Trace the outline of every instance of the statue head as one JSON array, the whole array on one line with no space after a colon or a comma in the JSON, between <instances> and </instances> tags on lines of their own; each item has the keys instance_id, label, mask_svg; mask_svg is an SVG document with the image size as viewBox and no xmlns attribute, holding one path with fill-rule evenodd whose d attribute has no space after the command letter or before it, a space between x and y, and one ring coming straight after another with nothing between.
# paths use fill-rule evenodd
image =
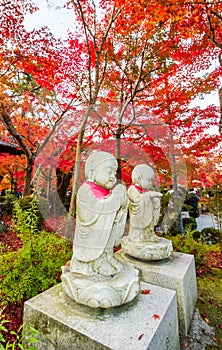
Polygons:
<instances>
[{"instance_id":1,"label":"statue head","mask_svg":"<svg viewBox=\"0 0 222 350\"><path fill-rule=\"evenodd\" d=\"M133 169L132 174L132 182L136 185L144 189L148 189L151 186L153 178L154 178L154 173L153 169L149 166L145 164L139 164Z\"/></svg>"},{"instance_id":2,"label":"statue head","mask_svg":"<svg viewBox=\"0 0 222 350\"><path fill-rule=\"evenodd\" d=\"M88 158L86 161L85 166L85 177L87 181L91 181L96 183L102 187L109 189L113 188L113 187L116 183L116 173L117 167L118 165L116 160L113 155L107 152L101 151L94 151Z\"/></svg>"}]
</instances>

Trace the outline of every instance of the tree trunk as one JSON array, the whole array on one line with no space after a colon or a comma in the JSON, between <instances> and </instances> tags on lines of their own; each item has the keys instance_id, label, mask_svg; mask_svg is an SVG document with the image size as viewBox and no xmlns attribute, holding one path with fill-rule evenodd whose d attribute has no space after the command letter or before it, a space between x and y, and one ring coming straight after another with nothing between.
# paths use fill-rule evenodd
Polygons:
<instances>
[{"instance_id":1,"label":"tree trunk","mask_svg":"<svg viewBox=\"0 0 222 350\"><path fill-rule=\"evenodd\" d=\"M222 86L219 90L219 96L220 110L220 116L219 131L221 135L222 133Z\"/></svg>"},{"instance_id":2,"label":"tree trunk","mask_svg":"<svg viewBox=\"0 0 222 350\"><path fill-rule=\"evenodd\" d=\"M25 171L24 184L23 197L25 197L31 195L32 191L32 187L31 185L32 179L33 167L34 163L33 156L31 159L27 157L26 158L26 166Z\"/></svg>"},{"instance_id":3,"label":"tree trunk","mask_svg":"<svg viewBox=\"0 0 222 350\"><path fill-rule=\"evenodd\" d=\"M116 177L118 182L121 182L122 178L121 163L121 125L118 125L118 128L116 134L116 158L118 165L117 171L116 173Z\"/></svg>"},{"instance_id":4,"label":"tree trunk","mask_svg":"<svg viewBox=\"0 0 222 350\"><path fill-rule=\"evenodd\" d=\"M220 134L222 134L222 88L221 86L218 92L219 94L220 113L220 117L219 130ZM219 61L221 68L222 66L222 55L220 55L219 57Z\"/></svg>"},{"instance_id":5,"label":"tree trunk","mask_svg":"<svg viewBox=\"0 0 222 350\"><path fill-rule=\"evenodd\" d=\"M73 224L76 208L76 198L77 192L79 185L80 172L81 158L82 144L85 130L88 118L92 109L94 107L90 105L85 115L78 135L76 151L76 156L74 172L74 176L72 188L72 192L69 209L68 217L68 221L66 227L65 237L70 241L73 241L74 233L74 229Z\"/></svg>"},{"instance_id":6,"label":"tree trunk","mask_svg":"<svg viewBox=\"0 0 222 350\"><path fill-rule=\"evenodd\" d=\"M31 194L32 191L31 186L33 168L34 162L34 158L35 158L32 152L26 143L22 135L18 132L11 119L7 109L2 103L1 105L1 117L7 128L9 132L16 140L24 152L26 159L26 165L25 172L24 185L23 196L27 196Z\"/></svg>"},{"instance_id":7,"label":"tree trunk","mask_svg":"<svg viewBox=\"0 0 222 350\"><path fill-rule=\"evenodd\" d=\"M60 169L56 169L57 182L57 186L58 194L62 203L65 204L66 195L67 189L69 185L72 174L70 173L66 173L64 172Z\"/></svg>"},{"instance_id":8,"label":"tree trunk","mask_svg":"<svg viewBox=\"0 0 222 350\"><path fill-rule=\"evenodd\" d=\"M89 116L90 110L86 113L81 128L78 135L76 152L76 156L74 172L74 176L72 190L72 194L70 204L69 213L70 215L74 215L76 207L76 196L79 185L80 171L81 161L81 157L82 145L85 129L87 121Z\"/></svg>"}]
</instances>

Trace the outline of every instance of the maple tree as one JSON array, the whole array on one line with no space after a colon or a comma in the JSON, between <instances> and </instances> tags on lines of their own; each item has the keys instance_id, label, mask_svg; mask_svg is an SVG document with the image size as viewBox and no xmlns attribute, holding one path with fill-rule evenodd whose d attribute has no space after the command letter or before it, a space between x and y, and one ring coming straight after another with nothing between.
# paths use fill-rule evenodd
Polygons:
<instances>
[{"instance_id":1,"label":"maple tree","mask_svg":"<svg viewBox=\"0 0 222 350\"><path fill-rule=\"evenodd\" d=\"M78 138L76 148L75 171L74 179L72 189L72 194L69 211L70 215L70 219L73 212L75 212L75 201L77 190L79 183L82 143L87 122L94 109L102 85L104 80L104 75L106 71L107 61L107 43L110 31L119 13L119 9L116 9L115 3L109 3L106 7L105 20L101 19L102 14L97 12L96 4L92 2L77 1L73 0L69 2L74 10L77 22L79 23L80 31L83 36L83 40L80 39L78 34L74 33L72 37L70 35L69 42L79 51L80 45L85 49L84 53L86 62L86 73L81 74L80 86L81 100L83 101L85 108L85 112L78 135ZM69 226L67 226L67 231L69 231Z\"/></svg>"},{"instance_id":2,"label":"maple tree","mask_svg":"<svg viewBox=\"0 0 222 350\"><path fill-rule=\"evenodd\" d=\"M161 118L164 123L168 123L170 114L170 126L174 133L180 134L184 126L191 127L191 123L186 113L190 112L187 105L200 91L207 92L214 88L219 83L215 77L216 73L209 75L207 79L195 78L195 72L200 69L209 67L211 58L216 54L209 45L204 47L200 39L200 27L195 25L191 35L184 31L189 19L192 23L194 16L190 6L183 2L180 3L180 7L177 11L171 2L164 4L154 2L150 5L138 4L133 8L129 2L114 2L122 10L115 23L115 27L104 46L105 55L99 58L106 63L106 70L101 70L105 75L104 83L101 89L102 94L97 96L99 101L111 103L117 101L120 106L116 119L116 127L111 132L116 135L117 144L127 125L121 122L130 103L135 107L135 98L137 97L136 106L145 106ZM79 10L79 21L89 30L88 37L97 39L96 35L100 36L100 28L95 27L98 22L91 20L96 18L96 10L91 2L74 2L69 2ZM91 64L89 72L94 72L96 53L95 46L91 45L88 49L90 57L86 55ZM70 42L78 49L83 48L83 44L70 36ZM198 41L204 49L193 52L193 56L190 54ZM196 42L186 42L190 38L197 36ZM91 85L80 81L85 90L86 84L91 90ZM100 122L107 123L106 118L99 117ZM132 113L129 125L135 118L135 114ZM101 2L105 12L107 3ZM202 119L209 117L206 112ZM117 160L121 159L121 155L117 154ZM88 81L92 81L90 73ZM120 151L120 145L115 148ZM92 27L94 31L90 33ZM201 130L196 131L196 135ZM107 97L105 95L107 90Z\"/></svg>"},{"instance_id":3,"label":"maple tree","mask_svg":"<svg viewBox=\"0 0 222 350\"><path fill-rule=\"evenodd\" d=\"M218 190L222 191L221 174L221 153L210 152L206 152L207 155L200 157L189 157L189 160L187 160L187 165L189 173L190 172L189 176L190 182L189 184L191 188L193 183L197 182L198 187L205 189L210 188L214 186L218 186Z\"/></svg>"},{"instance_id":4,"label":"maple tree","mask_svg":"<svg viewBox=\"0 0 222 350\"><path fill-rule=\"evenodd\" d=\"M212 136L206 138L204 134L206 127L206 120L210 121L211 125L218 123L219 110L214 107L203 111L199 109L190 109L189 104L199 93L207 93L218 87L219 81L218 76L219 68L203 77L196 76L198 71L209 69L212 60L219 52L218 47L211 46L211 41L203 39L202 31L203 27L194 25L190 34L185 28L189 21L194 21L192 8L182 1L179 9L171 8L172 3L161 4L157 2L145 5L139 3L132 7L130 2L114 2L120 9L120 13L116 20L108 39L104 44L104 51L107 55L99 58L105 60L101 64L105 64L106 69L102 70L104 80L100 87L95 101L99 101L101 105L96 108L98 123L105 124L115 136L116 142L116 150L115 154L121 168L121 145L120 140L122 136L126 139L126 129L136 123L149 125L150 121L138 117L142 109L159 118L162 123L169 125L174 137L174 143L184 149L189 157L195 147L202 153L218 144L220 138ZM91 2L78 2L78 6L83 5L80 21L83 25L86 25L87 12L85 6ZM100 32L93 22L93 37L96 41L96 34ZM206 16L206 11L202 11L198 18L203 21ZM95 19L95 8L90 7L90 15ZM99 52L95 50L90 52L93 60ZM107 3L101 2L104 10ZM115 108L106 106L111 103ZM72 192L76 194L76 186ZM199 140L202 133L203 141ZM97 77L93 68L92 73ZM83 141L83 132L80 137ZM174 158L175 148L172 153ZM85 125L81 131L85 131ZM94 68L93 61L91 67ZM116 110L115 105L119 106Z\"/></svg>"},{"instance_id":5,"label":"maple tree","mask_svg":"<svg viewBox=\"0 0 222 350\"><path fill-rule=\"evenodd\" d=\"M9 141L12 137L22 149L26 160L23 196L30 195L32 189L31 186L33 174L33 167L36 156L45 146L64 115L69 110L70 102L65 106L56 99L56 88L58 81L56 74L57 69L60 62L58 52L60 45L46 29L38 31L27 32L23 26L24 17L27 12L37 10L27 1L21 1L19 0L13 3L5 1L1 2L1 33L0 40L1 44L0 55L1 68L0 83L0 96L1 132L2 138Z\"/></svg>"},{"instance_id":6,"label":"maple tree","mask_svg":"<svg viewBox=\"0 0 222 350\"><path fill-rule=\"evenodd\" d=\"M79 14L79 20L86 30L86 42L88 46L89 76L89 97L92 90L91 84L92 80L92 71L94 74L95 80L94 84L97 98L92 100L93 104L97 100L108 102L116 101L120 104L120 109L117 113L116 121L117 127L114 132L116 136L116 158L120 163L120 138L126 126L121 124L125 113L131 103L133 107L134 100L137 94L139 99L143 98L140 93L145 92L150 83L152 73L160 69L162 65L155 67L157 61L155 58L156 52L153 53L153 47L149 48L148 46L151 35L144 41L144 36L140 38L136 35L133 43L133 39L132 30L128 35L126 40L126 31L124 35L118 36L118 32L113 29L107 40L102 42L103 46L98 46L97 41L101 42L100 39L101 27L105 25L109 28L109 15L106 14L103 22L100 17L100 24L96 20L96 7L90 6L90 2L71 1L71 2ZM108 97L105 99L103 98L104 92L111 85L121 89L119 96L116 94L117 98L113 99L115 95L114 89L108 91ZM102 80L99 80L97 70L99 66L105 67L101 71ZM103 93L98 97L98 83ZM93 45L89 46L89 36L93 41ZM119 51L114 53L114 47L120 47ZM129 124L135 119L134 111ZM107 12L107 3L102 3ZM91 97L88 100L89 105L92 106ZM138 26L136 29L137 33L142 29ZM101 56L101 48L103 49L105 55ZM120 6L120 15L123 10L123 6ZM85 124L84 122L81 130L84 130ZM126 48L123 53L123 44ZM148 94L144 94L143 101L145 98ZM83 138L80 132L78 137ZM122 69L121 64L127 68ZM77 193L75 187L73 193ZM148 58L151 63L147 64ZM115 9L115 2L112 9ZM124 74L120 74L121 70ZM100 84L104 81L104 85ZM146 27L146 33L148 32Z\"/></svg>"},{"instance_id":7,"label":"maple tree","mask_svg":"<svg viewBox=\"0 0 222 350\"><path fill-rule=\"evenodd\" d=\"M32 161L54 134L58 126L65 128L65 124L60 123L67 111L72 111L69 115L76 130L76 144L72 147L75 156L69 159L76 162L73 192L74 196L78 185L81 153L95 142L94 130L99 130L104 137L113 138L116 143L114 152L119 163L119 170L124 169L124 175L129 174L133 164L132 159L125 162L126 156L123 140L133 143L147 154L160 155L152 158L155 164L163 160L160 170L172 168L172 162L166 154L176 152L181 148L188 160L191 155L204 156L221 141L219 135L206 136L205 131L208 125L219 125L220 110L213 105L205 109L189 107L190 101L200 94L207 93L219 87L220 66L202 76L196 73L202 70L207 71L213 59L220 54L220 45L221 19L219 15L219 3L208 2L204 3L187 2L180 0L176 5L174 1L161 2L153 1L148 3L139 1L133 5L128 1L102 1L98 4L91 1L73 1L67 4L71 12L74 8L73 18L77 23L78 31L69 34L68 40L62 43L56 41L46 29L27 33L22 25L24 17L22 10L34 10L28 2L18 1L12 6L3 1L4 19L10 18L20 26L13 26L9 29L4 20L1 55L3 65L1 85L1 91L7 91L6 95L2 94L2 120L6 126L7 116L17 130L9 131L25 151L26 158ZM176 149L168 151L164 149L167 138L159 137L161 128L165 124L169 127ZM49 118L49 108L45 104L51 99L53 110ZM66 160L63 160L57 168L64 169ZM74 197L69 211L74 211ZM68 141L68 135L64 136L63 145ZM60 182L63 198L65 191ZM86 138L83 145L83 137L87 130ZM161 125L154 129L154 123ZM45 123L44 130L41 123ZM158 146L160 151L156 152Z\"/></svg>"},{"instance_id":8,"label":"maple tree","mask_svg":"<svg viewBox=\"0 0 222 350\"><path fill-rule=\"evenodd\" d=\"M24 159L21 159L21 156L17 156L5 154L4 155L0 155L0 176L2 179L0 183L0 192L2 191L9 190L13 191L15 190L21 192L22 192L24 180L24 173L23 168L24 170L25 164Z\"/></svg>"},{"instance_id":9,"label":"maple tree","mask_svg":"<svg viewBox=\"0 0 222 350\"><path fill-rule=\"evenodd\" d=\"M139 5L132 9L132 15L140 21L141 21L145 30L145 38L152 33L151 25L159 29L154 35L159 34L157 41L151 40L151 52L155 54L155 48L159 49L158 54L156 56L156 61L161 64L163 76L156 76L152 77L151 85L152 89L147 92L147 97L146 102L149 107L153 107L157 115L163 118L164 122L168 123L169 115L171 124L175 120L174 125L172 125L175 134L178 124L186 126L187 120L183 118L183 114L188 110L188 106L191 100L200 93L206 93L218 87L219 81L220 67L202 77L198 76L196 72L209 68L212 60L220 54L220 49L214 47L208 39L207 31L208 27L202 25L207 15L205 10L210 10L211 7L216 7L219 11L219 4L209 3L205 5L201 3L194 12L192 9L197 5L181 1L175 5L173 1L168 1L163 3L152 2L152 5L146 3L146 10L144 10L144 4ZM133 31L129 26L130 20L126 22L126 32ZM218 20L217 32L220 33L221 21ZM145 11L149 14L148 19L144 15ZM187 26L191 26L191 30L187 30ZM218 111L214 110L215 117ZM141 36L142 31L140 28L139 32ZM129 18L130 8L127 14ZM203 8L199 14L200 8ZM175 119L177 112L177 121ZM156 14L156 18L152 14ZM121 26L124 27L124 22ZM206 112L205 117L208 117Z\"/></svg>"}]
</instances>

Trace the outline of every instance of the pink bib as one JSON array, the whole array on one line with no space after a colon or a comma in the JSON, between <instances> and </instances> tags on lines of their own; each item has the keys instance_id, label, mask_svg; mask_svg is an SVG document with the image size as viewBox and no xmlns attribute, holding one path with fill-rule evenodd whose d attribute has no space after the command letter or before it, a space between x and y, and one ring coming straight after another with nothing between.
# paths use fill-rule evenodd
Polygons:
<instances>
[{"instance_id":1,"label":"pink bib","mask_svg":"<svg viewBox=\"0 0 222 350\"><path fill-rule=\"evenodd\" d=\"M105 198L105 197L109 196L112 191L109 189L104 188L97 184L93 182L89 181L87 181L87 183L89 186L92 193L94 197L94 198L99 199Z\"/></svg>"},{"instance_id":2,"label":"pink bib","mask_svg":"<svg viewBox=\"0 0 222 350\"><path fill-rule=\"evenodd\" d=\"M141 193L145 193L149 191L145 189L142 188L142 187L135 185L131 185L133 186Z\"/></svg>"}]
</instances>

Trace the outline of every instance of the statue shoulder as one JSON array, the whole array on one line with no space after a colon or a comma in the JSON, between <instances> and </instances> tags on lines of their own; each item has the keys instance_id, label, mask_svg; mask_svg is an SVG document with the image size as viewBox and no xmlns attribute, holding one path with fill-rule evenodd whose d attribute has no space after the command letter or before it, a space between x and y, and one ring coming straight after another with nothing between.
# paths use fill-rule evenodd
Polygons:
<instances>
[{"instance_id":1,"label":"statue shoulder","mask_svg":"<svg viewBox=\"0 0 222 350\"><path fill-rule=\"evenodd\" d=\"M85 198L86 199L92 198L92 193L91 193L89 185L88 186L87 182L84 182L79 188L77 192L77 198L81 199Z\"/></svg>"},{"instance_id":2,"label":"statue shoulder","mask_svg":"<svg viewBox=\"0 0 222 350\"><path fill-rule=\"evenodd\" d=\"M129 199L135 200L139 200L140 199L142 195L134 185L131 185L128 189L128 195Z\"/></svg>"},{"instance_id":3,"label":"statue shoulder","mask_svg":"<svg viewBox=\"0 0 222 350\"><path fill-rule=\"evenodd\" d=\"M154 191L150 191L148 192L151 198L160 198L164 195L160 192Z\"/></svg>"}]
</instances>

